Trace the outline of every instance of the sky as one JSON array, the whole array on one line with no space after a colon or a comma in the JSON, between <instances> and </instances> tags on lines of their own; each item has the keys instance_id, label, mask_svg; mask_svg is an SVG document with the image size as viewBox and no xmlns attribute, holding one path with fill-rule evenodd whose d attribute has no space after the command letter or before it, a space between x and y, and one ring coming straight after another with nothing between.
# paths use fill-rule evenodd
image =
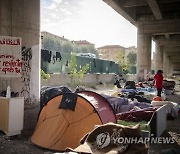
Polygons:
<instances>
[{"instance_id":1,"label":"sky","mask_svg":"<svg viewBox=\"0 0 180 154\"><path fill-rule=\"evenodd\" d=\"M119 14L109 6L102 0L41 0L41 31L46 31L65 38L71 40L86 40L91 43L95 44L95 48L101 47L107 45L119 45L124 47L137 46L137 28Z\"/></svg>"}]
</instances>

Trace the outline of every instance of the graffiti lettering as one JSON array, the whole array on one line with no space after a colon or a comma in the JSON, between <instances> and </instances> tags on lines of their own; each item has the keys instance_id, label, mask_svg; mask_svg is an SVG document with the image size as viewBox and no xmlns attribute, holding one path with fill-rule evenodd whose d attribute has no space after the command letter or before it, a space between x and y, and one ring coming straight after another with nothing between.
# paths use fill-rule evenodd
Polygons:
<instances>
[{"instance_id":1,"label":"graffiti lettering","mask_svg":"<svg viewBox=\"0 0 180 154\"><path fill-rule=\"evenodd\" d=\"M23 66L23 62L22 62L18 59L15 61L3 61L2 66L5 67L9 67L7 66L12 67L22 67Z\"/></svg>"},{"instance_id":2,"label":"graffiti lettering","mask_svg":"<svg viewBox=\"0 0 180 154\"><path fill-rule=\"evenodd\" d=\"M21 73L21 71L18 67L12 68L13 67L9 68L5 67L3 68L2 69L2 73L3 71L6 75L7 72L12 72Z\"/></svg>"},{"instance_id":3,"label":"graffiti lettering","mask_svg":"<svg viewBox=\"0 0 180 154\"><path fill-rule=\"evenodd\" d=\"M24 65L22 67L22 78L21 76L23 84L23 85L22 89L21 94L25 99L25 103L33 103L29 101L31 101L30 92L30 80L31 66L32 52L31 48L27 48L23 47L22 50L22 58Z\"/></svg>"},{"instance_id":4,"label":"graffiti lettering","mask_svg":"<svg viewBox=\"0 0 180 154\"><path fill-rule=\"evenodd\" d=\"M32 52L31 48L26 49L28 50L23 50L22 53L22 59L23 61L27 61L32 59Z\"/></svg>"},{"instance_id":5,"label":"graffiti lettering","mask_svg":"<svg viewBox=\"0 0 180 154\"><path fill-rule=\"evenodd\" d=\"M1 36L0 37L0 76L5 77L20 77L21 75L21 67L24 65L22 60L21 59L21 38L19 37Z\"/></svg>"},{"instance_id":6,"label":"graffiti lettering","mask_svg":"<svg viewBox=\"0 0 180 154\"><path fill-rule=\"evenodd\" d=\"M0 44L3 45L20 45L20 39L13 39L1 38L0 40Z\"/></svg>"},{"instance_id":7,"label":"graffiti lettering","mask_svg":"<svg viewBox=\"0 0 180 154\"><path fill-rule=\"evenodd\" d=\"M2 66L1 64L1 71L5 74L7 74L9 71L9 73L13 73L14 72L19 74L20 72L21 74L21 69L24 64L21 60L17 59L15 61L13 55L4 55L2 56L1 57L2 61L1 62ZM11 58L14 60L9 60L7 59Z\"/></svg>"},{"instance_id":8,"label":"graffiti lettering","mask_svg":"<svg viewBox=\"0 0 180 154\"><path fill-rule=\"evenodd\" d=\"M8 59L12 59L13 61L14 57L13 55L0 55L0 58L2 58L6 59L4 58Z\"/></svg>"}]
</instances>

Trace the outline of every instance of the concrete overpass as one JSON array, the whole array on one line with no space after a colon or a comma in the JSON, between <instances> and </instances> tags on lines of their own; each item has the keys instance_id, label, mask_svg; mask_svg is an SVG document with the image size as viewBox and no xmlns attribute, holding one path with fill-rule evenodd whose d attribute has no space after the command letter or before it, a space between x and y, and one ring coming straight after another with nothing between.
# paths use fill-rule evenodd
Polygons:
<instances>
[{"instance_id":1,"label":"concrete overpass","mask_svg":"<svg viewBox=\"0 0 180 154\"><path fill-rule=\"evenodd\" d=\"M137 39L137 74L141 79L145 79L145 73L151 71L151 40L155 40L154 41L156 45L155 50L155 56L156 70L161 69L164 71L164 75L180 74L180 0L102 0L110 6L121 15L135 26L136 26L138 30Z\"/></svg>"},{"instance_id":2,"label":"concrete overpass","mask_svg":"<svg viewBox=\"0 0 180 154\"><path fill-rule=\"evenodd\" d=\"M0 91L6 90L7 86L11 86L12 91L19 92L19 95L24 97L27 103L33 103L39 98L40 90L40 0L0 0L0 67ZM163 69L166 75L176 73L180 73L180 9L180 0L110 0L103 0L138 28L137 43L138 52L137 59L138 76L143 79L145 72L149 72L151 69L151 40L153 39L156 43L156 69ZM21 71L22 77L16 77L6 76L2 71L2 66L10 71L17 69L9 65L5 66L1 65L3 61L12 62L14 58L11 59L4 56L8 53L3 54L2 45L10 45L12 50L14 44L11 39L13 37L18 38L20 37L22 41L21 45L23 48L21 49L22 57L23 67ZM9 41L5 43L3 37ZM8 54L12 52L9 50Z\"/></svg>"}]
</instances>

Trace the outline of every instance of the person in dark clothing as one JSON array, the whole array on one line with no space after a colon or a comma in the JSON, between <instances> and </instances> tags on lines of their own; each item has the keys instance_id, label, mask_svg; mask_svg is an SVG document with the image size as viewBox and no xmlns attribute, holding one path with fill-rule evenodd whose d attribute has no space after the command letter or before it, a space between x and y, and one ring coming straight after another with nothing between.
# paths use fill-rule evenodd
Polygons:
<instances>
[{"instance_id":1,"label":"person in dark clothing","mask_svg":"<svg viewBox=\"0 0 180 154\"><path fill-rule=\"evenodd\" d=\"M158 70L154 77L155 82L155 86L157 90L157 96L161 97L161 94L163 86L163 74L162 76L163 72L162 70Z\"/></svg>"},{"instance_id":2,"label":"person in dark clothing","mask_svg":"<svg viewBox=\"0 0 180 154\"><path fill-rule=\"evenodd\" d=\"M115 86L116 84L117 88L122 88L120 82L120 76L119 75L115 75L114 84Z\"/></svg>"}]
</instances>

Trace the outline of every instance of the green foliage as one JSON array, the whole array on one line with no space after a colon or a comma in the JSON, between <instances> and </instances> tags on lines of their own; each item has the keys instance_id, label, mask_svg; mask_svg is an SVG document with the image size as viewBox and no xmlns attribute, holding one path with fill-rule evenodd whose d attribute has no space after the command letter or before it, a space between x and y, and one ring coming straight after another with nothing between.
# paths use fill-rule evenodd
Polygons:
<instances>
[{"instance_id":1,"label":"green foliage","mask_svg":"<svg viewBox=\"0 0 180 154\"><path fill-rule=\"evenodd\" d=\"M130 73L130 66L127 64L122 64L121 66L123 74L127 74Z\"/></svg>"},{"instance_id":2,"label":"green foliage","mask_svg":"<svg viewBox=\"0 0 180 154\"><path fill-rule=\"evenodd\" d=\"M40 74L42 79L45 80L49 79L50 78L50 74L46 74L43 70L40 70Z\"/></svg>"},{"instance_id":3,"label":"green foliage","mask_svg":"<svg viewBox=\"0 0 180 154\"><path fill-rule=\"evenodd\" d=\"M97 51L94 47L95 46L81 46L74 44L73 43L69 41L63 42L57 38L51 37L43 37L43 38L42 42L44 49L52 51L56 51L60 52L67 53L71 54L72 51L75 51L77 53L92 53L96 54L97 57L99 57L99 55Z\"/></svg>"},{"instance_id":4,"label":"green foliage","mask_svg":"<svg viewBox=\"0 0 180 154\"><path fill-rule=\"evenodd\" d=\"M126 65L125 58L125 53L123 52L118 52L117 56L116 57L119 61L118 62L119 66L121 69L123 74L128 74L130 71L130 67L127 63Z\"/></svg>"},{"instance_id":5,"label":"green foliage","mask_svg":"<svg viewBox=\"0 0 180 154\"><path fill-rule=\"evenodd\" d=\"M57 51L61 52L62 50L62 46L61 42L53 38L50 38L48 37L43 39L43 43L44 49L53 51Z\"/></svg>"},{"instance_id":6,"label":"green foliage","mask_svg":"<svg viewBox=\"0 0 180 154\"><path fill-rule=\"evenodd\" d=\"M134 66L136 63L137 57L136 53L130 52L127 57L128 59L129 64L132 66Z\"/></svg>"},{"instance_id":7,"label":"green foliage","mask_svg":"<svg viewBox=\"0 0 180 154\"><path fill-rule=\"evenodd\" d=\"M81 81L84 76L84 74L88 71L89 67L89 64L87 64L84 66L78 71L77 69L77 65L76 56L74 52L71 56L71 59L69 65L70 73L71 85L76 86L77 86L81 85Z\"/></svg>"},{"instance_id":8,"label":"green foliage","mask_svg":"<svg viewBox=\"0 0 180 154\"><path fill-rule=\"evenodd\" d=\"M73 46L71 42L67 42L63 44L63 52L65 53L69 53L70 55L73 50Z\"/></svg>"},{"instance_id":9,"label":"green foliage","mask_svg":"<svg viewBox=\"0 0 180 154\"><path fill-rule=\"evenodd\" d=\"M123 52L118 52L118 54L116 56L117 60L118 58L118 63L120 66L124 64L125 62L125 53Z\"/></svg>"}]
</instances>

